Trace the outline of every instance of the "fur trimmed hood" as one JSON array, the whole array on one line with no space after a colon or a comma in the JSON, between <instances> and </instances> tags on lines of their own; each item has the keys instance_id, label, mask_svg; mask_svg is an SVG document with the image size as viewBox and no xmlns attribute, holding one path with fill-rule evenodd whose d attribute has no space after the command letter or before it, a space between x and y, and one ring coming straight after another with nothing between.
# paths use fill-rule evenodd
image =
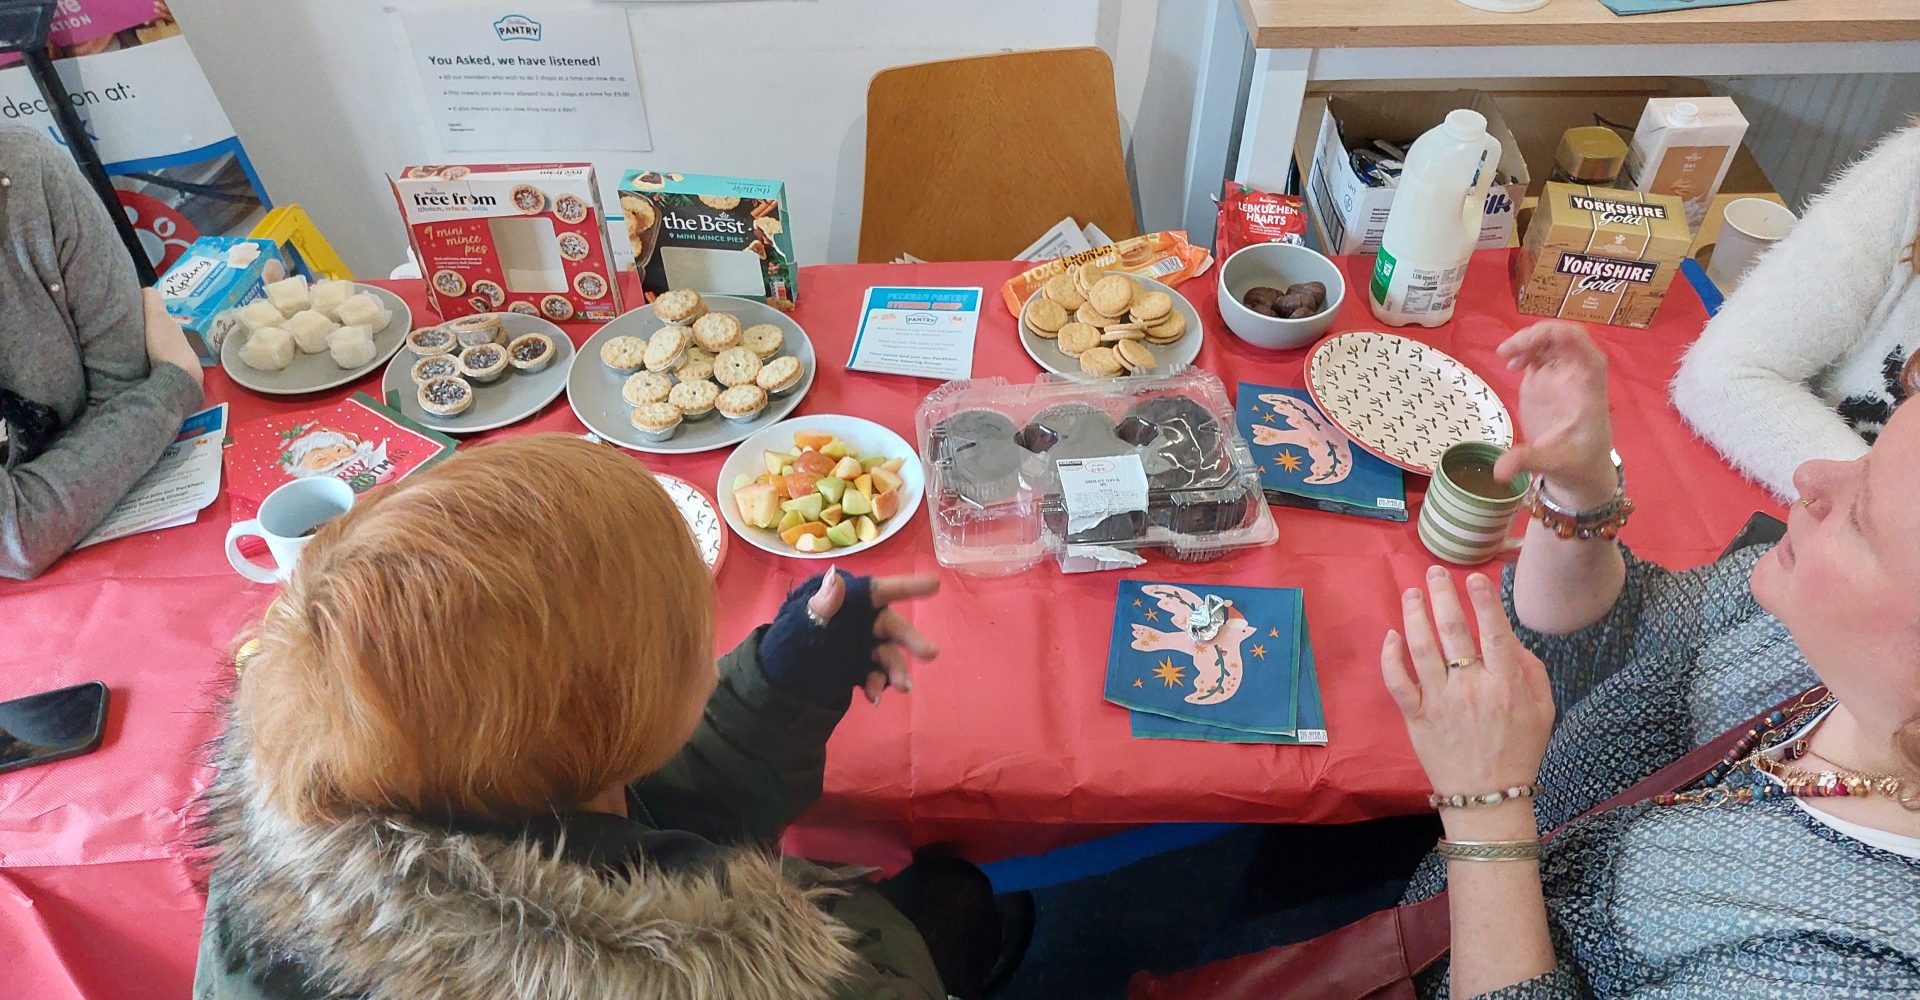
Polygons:
<instances>
[{"instance_id":1,"label":"fur trimmed hood","mask_svg":"<svg viewBox=\"0 0 1920 1000\"><path fill-rule=\"evenodd\" d=\"M750 849L717 848L713 864L682 873L645 865L622 880L532 844L450 832L400 817L369 815L326 826L295 823L266 803L251 769L250 746L242 735L229 734L218 753L219 774L208 794L205 833L217 856L210 881L209 935L217 923L228 963L292 963L305 973L305 996L364 996L372 1000L476 1000L480 998L799 998L828 996L846 984L859 962L852 947L855 933L821 908L836 889L790 882L779 859Z\"/></svg>"}]
</instances>

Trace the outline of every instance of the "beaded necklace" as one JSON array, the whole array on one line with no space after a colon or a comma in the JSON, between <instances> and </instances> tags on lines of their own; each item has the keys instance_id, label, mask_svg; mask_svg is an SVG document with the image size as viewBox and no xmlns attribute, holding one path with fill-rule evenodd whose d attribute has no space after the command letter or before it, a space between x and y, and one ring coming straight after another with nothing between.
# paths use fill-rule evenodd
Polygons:
<instances>
[{"instance_id":1,"label":"beaded necklace","mask_svg":"<svg viewBox=\"0 0 1920 1000\"><path fill-rule=\"evenodd\" d=\"M1822 688L1815 688L1790 711L1775 710L1747 731L1724 758L1701 778L1697 789L1654 795L1645 802L1659 806L1705 803L1724 806L1789 797L1806 798L1882 794L1898 799L1901 782L1891 775L1862 775L1835 770L1811 772L1788 766L1764 756L1766 738L1788 728L1797 728L1834 705L1835 699ZM1751 787L1729 788L1722 784L1735 771L1748 766L1779 778L1780 784L1762 781ZM1806 754L1806 741L1798 740L1786 750L1789 759L1797 759Z\"/></svg>"}]
</instances>

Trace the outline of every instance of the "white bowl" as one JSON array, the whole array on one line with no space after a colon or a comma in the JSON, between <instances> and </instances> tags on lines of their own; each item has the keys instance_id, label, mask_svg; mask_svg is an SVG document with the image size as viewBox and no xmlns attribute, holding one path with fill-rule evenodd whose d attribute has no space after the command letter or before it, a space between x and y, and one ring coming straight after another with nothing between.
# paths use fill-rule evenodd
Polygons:
<instances>
[{"instance_id":1,"label":"white bowl","mask_svg":"<svg viewBox=\"0 0 1920 1000\"><path fill-rule=\"evenodd\" d=\"M1232 254L1222 266L1217 287L1218 308L1228 329L1241 339L1256 346L1272 349L1287 349L1309 345L1324 335L1331 327L1347 289L1340 269L1328 258L1308 248L1282 243L1262 243L1246 246ZM1266 286L1284 290L1294 283L1320 281L1327 288L1327 300L1321 311L1310 317L1294 319L1267 316L1251 310L1240 299L1250 288Z\"/></svg>"},{"instance_id":2,"label":"white bowl","mask_svg":"<svg viewBox=\"0 0 1920 1000\"><path fill-rule=\"evenodd\" d=\"M806 559L830 559L861 552L886 542L914 518L921 504L925 488L925 471L914 449L896 433L874 422L851 416L826 414L803 416L775 423L745 439L732 451L721 468L714 492L722 515L735 534L753 546L783 557ZM872 541L816 553L801 552L784 542L775 530L754 528L743 521L733 497L732 481L740 474L765 474L764 451L792 451L795 431L827 433L842 440L861 456L901 457L906 461L899 472L903 480L901 506L897 515L880 525L881 533Z\"/></svg>"}]
</instances>

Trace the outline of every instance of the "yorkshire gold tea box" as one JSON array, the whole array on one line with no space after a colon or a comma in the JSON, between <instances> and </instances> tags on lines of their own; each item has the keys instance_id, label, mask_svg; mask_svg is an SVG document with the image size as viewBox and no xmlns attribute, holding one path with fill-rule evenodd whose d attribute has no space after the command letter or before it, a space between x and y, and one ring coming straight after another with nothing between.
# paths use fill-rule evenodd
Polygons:
<instances>
[{"instance_id":1,"label":"yorkshire gold tea box","mask_svg":"<svg viewBox=\"0 0 1920 1000\"><path fill-rule=\"evenodd\" d=\"M1638 328L1648 327L1692 242L1683 204L1679 197L1561 183L1547 183L1519 251L1511 258L1520 312L1533 315Z\"/></svg>"}]
</instances>

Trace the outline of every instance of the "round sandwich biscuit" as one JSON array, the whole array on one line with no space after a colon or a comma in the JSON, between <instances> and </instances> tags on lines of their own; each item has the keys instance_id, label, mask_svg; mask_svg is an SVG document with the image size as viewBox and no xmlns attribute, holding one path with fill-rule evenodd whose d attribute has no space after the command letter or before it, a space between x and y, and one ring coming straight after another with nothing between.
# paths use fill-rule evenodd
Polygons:
<instances>
[{"instance_id":1,"label":"round sandwich biscuit","mask_svg":"<svg viewBox=\"0 0 1920 1000\"><path fill-rule=\"evenodd\" d=\"M1113 349L1105 347L1094 347L1079 355L1080 369L1087 374L1104 377L1118 376L1125 370L1118 356Z\"/></svg>"},{"instance_id":2,"label":"round sandwich biscuit","mask_svg":"<svg viewBox=\"0 0 1920 1000\"><path fill-rule=\"evenodd\" d=\"M1166 316L1172 308L1172 298L1167 292L1151 291L1137 296L1131 304L1130 313L1133 319L1147 323L1156 321Z\"/></svg>"},{"instance_id":3,"label":"round sandwich biscuit","mask_svg":"<svg viewBox=\"0 0 1920 1000\"><path fill-rule=\"evenodd\" d=\"M1089 302L1080 307L1074 314L1075 320L1082 324L1099 328L1104 328L1121 321L1116 317L1111 317L1101 314Z\"/></svg>"},{"instance_id":4,"label":"round sandwich biscuit","mask_svg":"<svg viewBox=\"0 0 1920 1000\"><path fill-rule=\"evenodd\" d=\"M1050 338L1057 336L1058 332L1069 320L1069 313L1062 305L1042 296L1035 299L1028 304L1022 318L1024 323L1039 336Z\"/></svg>"},{"instance_id":5,"label":"round sandwich biscuit","mask_svg":"<svg viewBox=\"0 0 1920 1000\"><path fill-rule=\"evenodd\" d=\"M1174 310L1161 322L1144 328L1148 342L1156 344L1169 344L1180 340L1186 332L1186 320L1180 312Z\"/></svg>"},{"instance_id":6,"label":"round sandwich biscuit","mask_svg":"<svg viewBox=\"0 0 1920 1000\"><path fill-rule=\"evenodd\" d=\"M1107 276L1107 272L1097 264L1087 263L1078 266L1073 272L1076 290L1084 297L1089 293L1092 287Z\"/></svg>"},{"instance_id":7,"label":"round sandwich biscuit","mask_svg":"<svg viewBox=\"0 0 1920 1000\"><path fill-rule=\"evenodd\" d=\"M1071 323L1062 327L1058 340L1058 346L1061 352L1069 356L1077 356L1100 345L1100 334L1098 329L1082 323Z\"/></svg>"},{"instance_id":8,"label":"round sandwich biscuit","mask_svg":"<svg viewBox=\"0 0 1920 1000\"><path fill-rule=\"evenodd\" d=\"M1112 348L1122 364L1130 372L1135 374L1151 371L1157 364L1157 359L1151 351L1139 341L1121 341Z\"/></svg>"},{"instance_id":9,"label":"round sandwich biscuit","mask_svg":"<svg viewBox=\"0 0 1920 1000\"><path fill-rule=\"evenodd\" d=\"M1138 327L1119 325L1102 330L1101 341L1109 345L1129 341L1140 341L1146 339L1146 332Z\"/></svg>"},{"instance_id":10,"label":"round sandwich biscuit","mask_svg":"<svg viewBox=\"0 0 1920 1000\"><path fill-rule=\"evenodd\" d=\"M1085 301L1085 297L1076 286L1074 276L1068 273L1063 273L1048 280L1043 287L1043 294L1046 298L1058 303L1068 311L1077 310Z\"/></svg>"},{"instance_id":11,"label":"round sandwich biscuit","mask_svg":"<svg viewBox=\"0 0 1920 1000\"><path fill-rule=\"evenodd\" d=\"M1091 288L1088 294L1088 303L1100 314L1110 317L1119 317L1125 315L1133 301L1137 287L1130 278L1115 274L1103 278Z\"/></svg>"}]
</instances>

